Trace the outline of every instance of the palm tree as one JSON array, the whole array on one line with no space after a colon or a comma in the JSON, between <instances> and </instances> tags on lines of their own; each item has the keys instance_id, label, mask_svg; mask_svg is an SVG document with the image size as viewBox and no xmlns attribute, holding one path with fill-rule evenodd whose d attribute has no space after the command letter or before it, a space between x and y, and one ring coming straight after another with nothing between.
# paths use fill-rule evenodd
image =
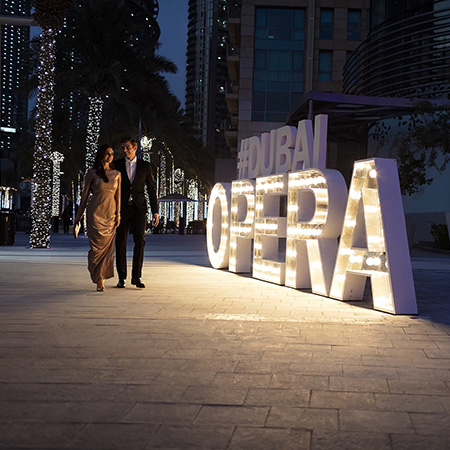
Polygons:
<instances>
[{"instance_id":1,"label":"palm tree","mask_svg":"<svg viewBox=\"0 0 450 450\"><path fill-rule=\"evenodd\" d=\"M51 181L52 165L51 161L52 145L52 131L54 100L55 41L58 29L62 26L64 14L70 4L70 0L33 0L32 4L35 9L34 17L42 28L40 43L40 65L38 71L38 87L36 125L35 132L36 136L33 169L32 198L32 230L30 236L30 248L48 248L50 244L51 214L52 199L51 190Z\"/></svg>"},{"instance_id":2,"label":"palm tree","mask_svg":"<svg viewBox=\"0 0 450 450\"><path fill-rule=\"evenodd\" d=\"M160 91L162 81L155 77L155 73L176 71L176 67L170 60L154 55L155 41L155 33L149 32L147 20L135 20L140 4L129 0L104 0L88 1L84 0L75 3L68 13L67 22L60 39L60 48L64 50L64 55L61 59L60 72L61 80L66 83L67 91L79 91L88 102L88 116L86 146L86 170L92 166L94 156L98 143L104 107L108 99L130 114L134 107L130 100L130 91L147 90Z\"/></svg>"}]
</instances>

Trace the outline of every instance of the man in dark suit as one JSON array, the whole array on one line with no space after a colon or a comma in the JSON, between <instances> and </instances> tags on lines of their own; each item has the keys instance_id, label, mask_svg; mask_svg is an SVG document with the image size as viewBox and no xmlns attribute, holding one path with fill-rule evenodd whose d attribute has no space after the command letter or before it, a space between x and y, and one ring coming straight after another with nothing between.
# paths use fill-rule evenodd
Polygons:
<instances>
[{"instance_id":1,"label":"man in dark suit","mask_svg":"<svg viewBox=\"0 0 450 450\"><path fill-rule=\"evenodd\" d=\"M158 225L159 220L158 215L156 190L153 178L151 165L147 162L137 158L136 154L137 148L137 141L129 136L121 140L121 144L125 157L114 162L115 168L121 172L121 220L116 232L116 264L119 280L117 287L124 288L126 284L127 270L127 262L126 255L128 231L131 223L133 233L134 245L131 284L139 288L146 288L141 279L144 254L147 204L143 187L147 186L154 226Z\"/></svg>"}]
</instances>

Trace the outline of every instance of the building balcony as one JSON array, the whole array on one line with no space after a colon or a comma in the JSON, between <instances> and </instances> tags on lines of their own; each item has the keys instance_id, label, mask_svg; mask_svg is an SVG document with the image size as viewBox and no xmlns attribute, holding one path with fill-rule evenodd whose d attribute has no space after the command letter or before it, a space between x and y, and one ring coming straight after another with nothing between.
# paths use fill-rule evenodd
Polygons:
<instances>
[{"instance_id":1,"label":"building balcony","mask_svg":"<svg viewBox=\"0 0 450 450\"><path fill-rule=\"evenodd\" d=\"M227 62L228 74L229 78L233 81L237 81L239 78L239 76L240 58L238 54L232 54L228 53L227 56Z\"/></svg>"},{"instance_id":2,"label":"building balcony","mask_svg":"<svg viewBox=\"0 0 450 450\"><path fill-rule=\"evenodd\" d=\"M231 44L231 45L236 46L240 46L240 34L241 22L240 18L233 18L231 16L228 20L227 24L228 30L228 37Z\"/></svg>"},{"instance_id":3,"label":"building balcony","mask_svg":"<svg viewBox=\"0 0 450 450\"><path fill-rule=\"evenodd\" d=\"M238 133L236 129L225 130L225 139L226 143L230 148L230 150L234 148L237 148L237 139Z\"/></svg>"}]
</instances>

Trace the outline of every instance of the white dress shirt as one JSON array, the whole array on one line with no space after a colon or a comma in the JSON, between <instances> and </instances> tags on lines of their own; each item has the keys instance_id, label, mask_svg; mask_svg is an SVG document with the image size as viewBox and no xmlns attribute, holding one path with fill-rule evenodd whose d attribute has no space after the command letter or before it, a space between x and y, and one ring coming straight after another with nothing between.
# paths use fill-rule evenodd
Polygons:
<instances>
[{"instance_id":1,"label":"white dress shirt","mask_svg":"<svg viewBox=\"0 0 450 450\"><path fill-rule=\"evenodd\" d=\"M135 177L137 164L137 157L134 158L134 159L130 161L128 158L125 158L125 162L126 170L131 185L133 182Z\"/></svg>"}]
</instances>

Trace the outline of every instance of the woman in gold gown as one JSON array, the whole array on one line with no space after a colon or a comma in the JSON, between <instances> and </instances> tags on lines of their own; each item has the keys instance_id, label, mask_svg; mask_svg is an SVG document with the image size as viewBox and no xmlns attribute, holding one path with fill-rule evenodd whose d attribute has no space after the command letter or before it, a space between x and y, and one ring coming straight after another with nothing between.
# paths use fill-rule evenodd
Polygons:
<instances>
[{"instance_id":1,"label":"woman in gold gown","mask_svg":"<svg viewBox=\"0 0 450 450\"><path fill-rule=\"evenodd\" d=\"M110 145L104 144L99 147L96 155L93 168L88 171L85 178L85 185L75 220L74 226L79 223L87 204L87 231L90 247L88 254L88 268L92 281L97 284L97 291L105 291L104 280L114 277L114 245L116 229L120 222L120 195L121 175L119 171L113 169L114 152Z\"/></svg>"}]
</instances>

